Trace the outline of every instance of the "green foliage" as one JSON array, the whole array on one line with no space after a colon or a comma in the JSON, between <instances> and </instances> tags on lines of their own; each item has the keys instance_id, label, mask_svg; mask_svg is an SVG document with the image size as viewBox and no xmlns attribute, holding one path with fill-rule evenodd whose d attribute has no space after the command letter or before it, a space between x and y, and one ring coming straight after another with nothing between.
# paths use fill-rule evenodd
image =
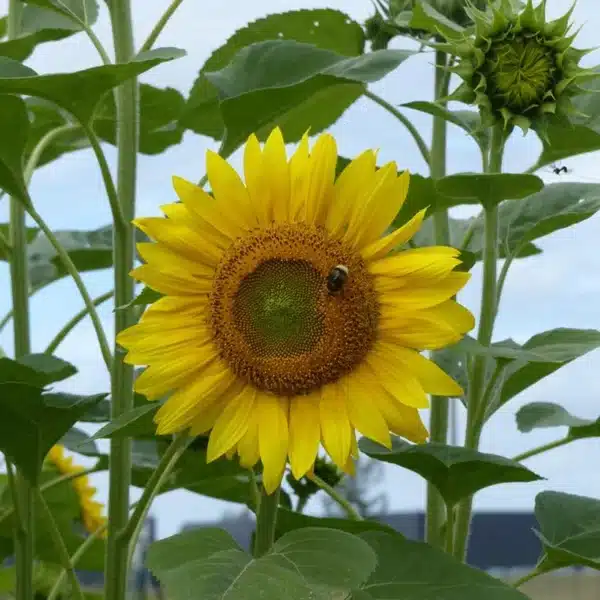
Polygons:
<instances>
[{"instance_id":1,"label":"green foliage","mask_svg":"<svg viewBox=\"0 0 600 600\"><path fill-rule=\"evenodd\" d=\"M414 445L393 437L391 451L366 438L362 438L359 443L360 449L372 458L401 466L417 473L436 487L448 505L454 505L461 499L472 495L478 491L500 483L537 481L542 478L520 464L501 456L483 453L468 448L449 446L438 443L431 443L420 445Z\"/></svg>"},{"instance_id":2,"label":"green foliage","mask_svg":"<svg viewBox=\"0 0 600 600\"><path fill-rule=\"evenodd\" d=\"M0 189L16 197L26 204L28 196L23 174L23 164L27 140L29 123L25 103L18 97L0 95L0 130L2 134L0 138Z\"/></svg>"},{"instance_id":3,"label":"green foliage","mask_svg":"<svg viewBox=\"0 0 600 600\"><path fill-rule=\"evenodd\" d=\"M363 92L365 84L377 81L396 68L414 52L401 50L383 50L353 58L349 58L334 52L294 41L274 40L250 45L239 51L228 66L218 71L206 73L206 77L219 91L221 112L225 125L225 132L221 150L224 155L230 155L253 132L262 138L276 125L280 126L287 140L299 139L313 123L309 119L302 122L288 115L323 91L335 86L344 85L355 99ZM252 68L257 64L261 65L261 71Z\"/></svg>"},{"instance_id":4,"label":"green foliage","mask_svg":"<svg viewBox=\"0 0 600 600\"><path fill-rule=\"evenodd\" d=\"M43 391L47 382L60 380L65 375L65 368L62 361L49 356L46 364L40 357L29 361L31 365L27 366L7 358L0 359L0 449L23 473L34 485L38 480L44 459L51 447L58 442L89 408L103 399L106 395L80 396L63 393L50 393ZM31 364L37 365L37 369L32 369ZM32 377L30 370L35 371Z\"/></svg>"},{"instance_id":5,"label":"green foliage","mask_svg":"<svg viewBox=\"0 0 600 600\"><path fill-rule=\"evenodd\" d=\"M371 546L377 555L377 567L360 590L352 595L352 600L388 600L392 599L413 600L480 600L484 597L488 600L526 600L527 596L498 579L462 563L440 550L429 545L405 539L400 536L377 532L366 532L358 536Z\"/></svg>"},{"instance_id":6,"label":"green foliage","mask_svg":"<svg viewBox=\"0 0 600 600\"><path fill-rule=\"evenodd\" d=\"M98 5L96 0L27 0L30 4L34 4L48 9L66 17L71 21L77 24L89 26L93 25L96 21L98 16Z\"/></svg>"},{"instance_id":7,"label":"green foliage","mask_svg":"<svg viewBox=\"0 0 600 600\"><path fill-rule=\"evenodd\" d=\"M539 525L538 535L543 545L544 553L538 565L538 570L544 572L575 565L583 565L600 570L600 503L598 499L564 493L547 491L536 495L535 515Z\"/></svg>"},{"instance_id":8,"label":"green foliage","mask_svg":"<svg viewBox=\"0 0 600 600\"><path fill-rule=\"evenodd\" d=\"M344 13L329 9L291 11L267 16L250 23L232 35L223 46L215 50L203 66L189 96L188 104L182 120L184 126L198 133L218 139L223 138L225 126L219 105L219 94L206 76L208 72L217 71L227 66L237 53L248 45L269 40L292 40L335 52L345 56L356 56L363 53L364 39L362 28ZM295 141L311 123L311 132L316 133L334 122L359 95L348 88L337 88L324 89L315 101L309 102L303 107L296 107L295 116L288 117L300 123L287 132L286 140ZM289 134L300 129L301 133L294 139Z\"/></svg>"},{"instance_id":9,"label":"green foliage","mask_svg":"<svg viewBox=\"0 0 600 600\"><path fill-rule=\"evenodd\" d=\"M376 556L370 546L360 538L341 531L321 528L304 528L286 534L277 540L269 552L259 559L254 559L240 548L232 538L222 530L212 529L193 530L156 542L151 546L148 557L148 566L166 587L169 597L175 600L186 600L200 596L209 600L222 598L225 593L230 600L255 598L258 593L274 600L305 600L324 599L334 593L342 595L361 585L376 567Z\"/></svg>"},{"instance_id":10,"label":"green foliage","mask_svg":"<svg viewBox=\"0 0 600 600\"><path fill-rule=\"evenodd\" d=\"M138 406L130 411L114 419L95 433L92 437L93 440L105 438L124 437L135 437L152 435L156 429L153 419L160 406L160 402L148 402L147 404Z\"/></svg>"}]
</instances>

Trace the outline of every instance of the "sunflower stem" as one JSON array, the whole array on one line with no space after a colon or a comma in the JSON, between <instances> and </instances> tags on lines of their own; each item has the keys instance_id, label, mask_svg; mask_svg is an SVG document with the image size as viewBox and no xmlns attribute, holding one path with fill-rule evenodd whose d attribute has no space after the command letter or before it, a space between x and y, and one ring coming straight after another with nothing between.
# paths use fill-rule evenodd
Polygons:
<instances>
[{"instance_id":1,"label":"sunflower stem","mask_svg":"<svg viewBox=\"0 0 600 600\"><path fill-rule=\"evenodd\" d=\"M444 543L442 528L443 524L446 519L444 500L434 486L427 484L426 530L426 541L434 546L443 547ZM435 179L443 177L446 172L446 135L447 125L445 119L435 116L433 121L430 169L431 177ZM448 431L449 413L448 399L444 397L432 396L431 401L430 426L430 438L431 442L446 443ZM435 76L434 84L435 100L442 103L441 98L447 97L449 81L445 71L447 56L444 52L436 51ZM450 241L448 213L444 210L436 212L433 216L435 243L439 245L448 245Z\"/></svg>"},{"instance_id":2,"label":"sunflower stem","mask_svg":"<svg viewBox=\"0 0 600 600\"><path fill-rule=\"evenodd\" d=\"M498 205L488 205L483 208L484 216L483 278L481 306L477 339L482 346L490 346L496 313L497 291L498 229ZM482 404L486 395L485 382L489 362L486 356L475 356L468 388L467 419L465 446L471 449L478 449L486 408ZM467 549L472 511L472 496L461 501L457 511L454 546L454 556L462 560L465 559ZM501 173L504 145L506 140L504 128L497 124L492 131L490 150L489 173Z\"/></svg>"},{"instance_id":3,"label":"sunflower stem","mask_svg":"<svg viewBox=\"0 0 600 600\"><path fill-rule=\"evenodd\" d=\"M194 438L188 437L186 433L179 433L173 440L163 455L158 465L147 482L142 495L137 503L133 513L126 526L119 534L119 539L128 546L129 550L128 555L128 563L129 565L142 528L153 501L160 491L161 488L171 473L177 462L188 446L192 442Z\"/></svg>"},{"instance_id":4,"label":"sunflower stem","mask_svg":"<svg viewBox=\"0 0 600 600\"><path fill-rule=\"evenodd\" d=\"M71 584L71 596L77 600L84 600L84 596L66 546L64 540L51 511L42 493L37 489L37 501L40 506L56 551L58 557L68 577Z\"/></svg>"},{"instance_id":5,"label":"sunflower stem","mask_svg":"<svg viewBox=\"0 0 600 600\"><path fill-rule=\"evenodd\" d=\"M30 353L29 290L29 280L27 246L27 232L25 218L25 209L20 199L10 197L9 217L10 271L12 299L15 359ZM16 548L16 600L31 600L34 594L33 577L34 545L35 534L34 529L34 488L17 469L15 480L16 496L14 501L19 503L20 519L16 526L15 534ZM7 40L16 39L20 33L22 17L22 3L18 0L8 0Z\"/></svg>"},{"instance_id":6,"label":"sunflower stem","mask_svg":"<svg viewBox=\"0 0 600 600\"><path fill-rule=\"evenodd\" d=\"M357 512L349 501L345 498L332 486L315 474L313 474L308 477L315 483L333 499L345 512L348 518L352 520L358 521L362 520L361 515Z\"/></svg>"},{"instance_id":7,"label":"sunflower stem","mask_svg":"<svg viewBox=\"0 0 600 600\"><path fill-rule=\"evenodd\" d=\"M517 455L511 459L516 462L520 462L529 458L533 457L551 450L571 443L576 439L567 435L565 437L543 445L538 446L527 451Z\"/></svg>"},{"instance_id":8,"label":"sunflower stem","mask_svg":"<svg viewBox=\"0 0 600 600\"><path fill-rule=\"evenodd\" d=\"M258 511L254 547L254 554L255 558L259 558L268 552L274 543L278 512L280 493L280 486L273 493L268 494L263 486Z\"/></svg>"},{"instance_id":9,"label":"sunflower stem","mask_svg":"<svg viewBox=\"0 0 600 600\"><path fill-rule=\"evenodd\" d=\"M154 27L146 40L140 49L140 53L151 50L157 39L165 27L172 16L182 3L184 0L172 0L171 4L167 8Z\"/></svg>"},{"instance_id":10,"label":"sunflower stem","mask_svg":"<svg viewBox=\"0 0 600 600\"><path fill-rule=\"evenodd\" d=\"M137 78L133 78L122 84L115 92L116 108L118 164L117 189L118 209L124 220L120 222L120 216L115 215L113 248L115 307L124 306L134 298L134 284L128 273L133 269L135 256L134 233L131 223L135 214L135 204L139 119L139 99ZM105 597L111 600L124 600L127 592L128 576L128 539L120 534L129 521L129 491L131 479L131 437L117 437L110 440L108 528L105 568ZM129 0L112 0L109 6L116 64L129 62L134 56L134 45L131 4ZM111 421L133 408L134 403L133 380L133 367L124 363L115 342L111 384ZM115 310L115 336L135 323L133 311ZM109 184L106 176L104 181Z\"/></svg>"}]
</instances>

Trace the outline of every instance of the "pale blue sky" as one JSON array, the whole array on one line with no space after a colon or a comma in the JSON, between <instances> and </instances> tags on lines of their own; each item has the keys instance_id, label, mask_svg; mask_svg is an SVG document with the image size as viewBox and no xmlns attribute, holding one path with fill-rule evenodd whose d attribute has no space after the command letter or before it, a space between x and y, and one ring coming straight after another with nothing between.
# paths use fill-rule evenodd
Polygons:
<instances>
[{"instance_id":1,"label":"pale blue sky","mask_svg":"<svg viewBox=\"0 0 600 600\"><path fill-rule=\"evenodd\" d=\"M520 342L538 332L560 326L600 329L600 315L595 304L600 285L599 217L541 241L543 255L516 263L509 276L496 331L496 339L512 337ZM189 55L170 64L159 67L144 76L142 80L161 86L172 86L186 94L207 56L240 26L266 14L294 9L323 7L317 0L232 0L223 3L186 0L159 40L159 45L183 47ZM596 418L600 413L600 382L596 375L600 362L600 352L594 352L563 369L514 400L493 418L482 440L482 450L510 456L563 435L560 430L521 434L515 429L514 414L520 405L536 400L562 403L577 416ZM53 229L94 229L109 222L110 214L96 163L88 150L71 155L35 173L31 190L36 207ZM478 495L475 504L478 509L531 510L536 492L547 488L600 497L600 478L592 467L600 453L600 440L585 440L527 462L548 481L494 487ZM350 157L369 147L380 147L380 160L396 160L401 167L424 174L424 164L406 132L383 109L364 100L356 103L332 129L342 154ZM173 173L197 181L203 174L205 149L217 147L213 141L187 133L182 144L159 157L140 156L138 214L158 214L158 205L174 200L170 180ZM79 374L61 386L65 390L87 393L107 391L108 381L90 322L82 323L61 346L56 354L78 366ZM66 279L39 293L32 301L33 350L41 351L60 326L83 306L71 280ZM217 518L224 509L236 511L236 506L179 491L160 497L152 511L159 517L159 535L173 534L184 521ZM432 83L431 57L425 55L409 60L385 80L372 88L393 104L430 98ZM99 62L87 39L80 35L58 43L45 45L28 61L39 73L48 73L92 66ZM387 466L385 484L392 510L413 510L424 506L424 484L415 474ZM449 135L448 172L476 170L480 166L477 148L462 131L451 126ZM505 170L520 171L535 161L540 147L534 136L514 136L506 153ZM583 26L577 45L585 47L596 45L600 19L595 0L579 0L573 19ZM136 41L144 39L168 1L134 1ZM599 171L596 153L566 161L574 173L563 178L594 178ZM369 0L328 0L327 6L343 10L359 21L372 13ZM84 275L93 297L113 287L109 271ZM479 301L480 267L460 299L476 312ZM0 262L0 316L9 308L8 267ZM548 0L550 14L556 16L569 8L567 0ZM428 138L430 129L429 118L416 112L410 116ZM96 30L103 42L111 38L104 10ZM111 308L105 305L100 312L109 334L113 333ZM0 345L10 354L12 335L9 326L0 337ZM95 477L102 499L106 498L106 476ZM0 223L7 220L7 202L0 203ZM114 165L115 149L106 147L108 158ZM7 0L0 0L0 15L5 12ZM588 59L600 63L600 52ZM470 214L473 210L461 209L457 214Z\"/></svg>"}]
</instances>

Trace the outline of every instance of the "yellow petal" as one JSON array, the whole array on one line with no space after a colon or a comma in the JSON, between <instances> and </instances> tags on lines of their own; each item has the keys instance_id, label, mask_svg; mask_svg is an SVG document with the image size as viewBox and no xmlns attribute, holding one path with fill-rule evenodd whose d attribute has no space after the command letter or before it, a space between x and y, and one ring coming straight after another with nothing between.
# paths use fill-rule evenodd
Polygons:
<instances>
[{"instance_id":1,"label":"yellow petal","mask_svg":"<svg viewBox=\"0 0 600 600\"><path fill-rule=\"evenodd\" d=\"M386 344L380 342L379 346L389 357L393 355L394 359L405 366L409 370L416 375L425 391L431 394L446 396L462 396L464 392L459 384L457 383L435 363L413 350Z\"/></svg>"},{"instance_id":2,"label":"yellow petal","mask_svg":"<svg viewBox=\"0 0 600 600\"><path fill-rule=\"evenodd\" d=\"M204 406L208 405L222 394L235 381L235 377L227 364L220 360L216 360L211 362L193 382L175 392L159 410L155 416L154 420L157 425L157 431L158 435L173 433L187 429L195 417L202 411Z\"/></svg>"},{"instance_id":3,"label":"yellow petal","mask_svg":"<svg viewBox=\"0 0 600 600\"><path fill-rule=\"evenodd\" d=\"M382 349L377 346L367 355L367 363L376 375L380 385L396 398L400 402L414 408L427 408L429 405L429 401L422 386L416 376L407 369L404 365L393 360L393 356L384 348Z\"/></svg>"},{"instance_id":4,"label":"yellow petal","mask_svg":"<svg viewBox=\"0 0 600 600\"><path fill-rule=\"evenodd\" d=\"M240 465L244 468L251 469L258 461L260 457L259 447L258 426L258 412L255 408L254 412L250 417L247 430L240 440L237 446L237 450L240 458Z\"/></svg>"},{"instance_id":5,"label":"yellow petal","mask_svg":"<svg viewBox=\"0 0 600 600\"><path fill-rule=\"evenodd\" d=\"M470 273L453 271L442 279L429 282L425 279L414 277L411 285L396 292L383 290L377 287L381 278L376 277L374 284L375 289L379 294L379 301L382 306L386 305L399 311L406 310L416 310L433 307L447 301L454 296L463 288L470 278Z\"/></svg>"},{"instance_id":6,"label":"yellow petal","mask_svg":"<svg viewBox=\"0 0 600 600\"><path fill-rule=\"evenodd\" d=\"M215 267L220 260L222 255L221 249L203 239L196 231L164 218L151 217L149 218L140 218L133 221L134 225L154 240L163 244L169 249L176 253L181 254L189 258Z\"/></svg>"},{"instance_id":7,"label":"yellow petal","mask_svg":"<svg viewBox=\"0 0 600 600\"><path fill-rule=\"evenodd\" d=\"M380 260L371 262L369 270L372 274L382 276L388 279L400 279L409 275L426 279L446 276L462 262L458 259L460 252L454 248L443 246L431 246L433 247L418 248L402 251Z\"/></svg>"},{"instance_id":8,"label":"yellow petal","mask_svg":"<svg viewBox=\"0 0 600 600\"><path fill-rule=\"evenodd\" d=\"M159 270L154 266L147 263L136 268L129 273L131 277L146 284L154 290L164 294L170 294L179 296L202 295L209 293L212 289L212 280L196 278L190 274L186 274L182 271L172 272L164 272Z\"/></svg>"},{"instance_id":9,"label":"yellow petal","mask_svg":"<svg viewBox=\"0 0 600 600\"><path fill-rule=\"evenodd\" d=\"M351 425L363 435L389 448L391 447L391 440L388 426L385 420L382 416L376 404L372 399L373 395L373 389L369 380L362 377L359 371L355 371L349 378L349 391L347 399L348 412Z\"/></svg>"},{"instance_id":10,"label":"yellow petal","mask_svg":"<svg viewBox=\"0 0 600 600\"><path fill-rule=\"evenodd\" d=\"M289 456L293 475L297 480L304 476L311 468L316 458L319 446L320 436L319 391L306 395L301 395L290 398L290 441Z\"/></svg>"},{"instance_id":11,"label":"yellow petal","mask_svg":"<svg viewBox=\"0 0 600 600\"><path fill-rule=\"evenodd\" d=\"M297 221L299 217L304 217L304 210L308 188L309 178L309 140L308 133L305 133L302 138L295 152L291 157L289 165L291 181L290 200L290 220L293 222Z\"/></svg>"},{"instance_id":12,"label":"yellow petal","mask_svg":"<svg viewBox=\"0 0 600 600\"><path fill-rule=\"evenodd\" d=\"M397 176L394 164L394 175L386 186L382 186L378 191L371 196L366 207L365 219L359 237L356 242L359 248L367 247L373 242L379 240L397 216L407 196L410 176L408 170Z\"/></svg>"},{"instance_id":13,"label":"yellow petal","mask_svg":"<svg viewBox=\"0 0 600 600\"><path fill-rule=\"evenodd\" d=\"M388 255L390 251L406 243L418 232L422 225L427 209L423 209L410 219L407 223L388 235L372 243L360 252L366 260L373 261L384 257Z\"/></svg>"},{"instance_id":14,"label":"yellow petal","mask_svg":"<svg viewBox=\"0 0 600 600\"><path fill-rule=\"evenodd\" d=\"M199 278L212 280L215 272L214 268L201 262L195 261L176 253L161 245L156 243L137 243L137 250L144 261L164 272L181 272L189 274Z\"/></svg>"},{"instance_id":15,"label":"yellow petal","mask_svg":"<svg viewBox=\"0 0 600 600\"><path fill-rule=\"evenodd\" d=\"M305 219L308 224L324 225L333 194L333 190L337 157L337 146L334 138L328 134L321 134L314 144L309 161L309 167L310 171L305 208Z\"/></svg>"},{"instance_id":16,"label":"yellow petal","mask_svg":"<svg viewBox=\"0 0 600 600\"><path fill-rule=\"evenodd\" d=\"M258 429L260 456L263 464L263 485L269 495L280 485L285 467L289 444L288 418L289 412L289 399L258 392L256 400L256 409L258 413Z\"/></svg>"},{"instance_id":17,"label":"yellow petal","mask_svg":"<svg viewBox=\"0 0 600 600\"><path fill-rule=\"evenodd\" d=\"M366 188L371 187L376 165L376 156L374 151L368 149L346 166L335 183L332 204L327 217L326 228L333 237L341 237L354 211L360 210Z\"/></svg>"},{"instance_id":18,"label":"yellow petal","mask_svg":"<svg viewBox=\"0 0 600 600\"><path fill-rule=\"evenodd\" d=\"M266 196L264 192L265 191L263 170L263 159L261 147L256 135L252 134L248 139L244 151L244 174L246 186L254 212L261 227L270 224L272 220L272 212L270 202L270 196Z\"/></svg>"},{"instance_id":19,"label":"yellow petal","mask_svg":"<svg viewBox=\"0 0 600 600\"><path fill-rule=\"evenodd\" d=\"M237 395L228 401L215 423L210 436L207 451L207 461L210 462L220 457L234 447L247 432L250 419L254 406L256 391L252 386L245 386Z\"/></svg>"},{"instance_id":20,"label":"yellow petal","mask_svg":"<svg viewBox=\"0 0 600 600\"><path fill-rule=\"evenodd\" d=\"M206 165L209 182L215 199L219 204L219 208L230 218L235 220L242 229L251 226L255 226L257 222L246 187L237 173L231 165L219 155L209 150L206 156Z\"/></svg>"},{"instance_id":21,"label":"yellow petal","mask_svg":"<svg viewBox=\"0 0 600 600\"><path fill-rule=\"evenodd\" d=\"M320 419L323 445L334 462L341 468L347 463L351 447L351 427L346 403L348 392L347 382L344 378L335 383L325 386L321 389L320 408Z\"/></svg>"},{"instance_id":22,"label":"yellow petal","mask_svg":"<svg viewBox=\"0 0 600 600\"><path fill-rule=\"evenodd\" d=\"M284 222L289 220L290 208L290 169L287 160L285 144L281 130L277 127L271 133L267 139L263 151L263 168L268 175L265 181L269 187L265 192L270 195L273 214L273 219L278 222Z\"/></svg>"}]
</instances>

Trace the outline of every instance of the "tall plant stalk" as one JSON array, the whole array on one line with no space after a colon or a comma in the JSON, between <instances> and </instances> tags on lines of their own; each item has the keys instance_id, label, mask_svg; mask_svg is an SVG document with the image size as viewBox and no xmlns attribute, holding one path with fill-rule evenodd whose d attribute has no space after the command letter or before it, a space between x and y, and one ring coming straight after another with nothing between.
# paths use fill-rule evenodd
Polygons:
<instances>
[{"instance_id":1,"label":"tall plant stalk","mask_svg":"<svg viewBox=\"0 0 600 600\"><path fill-rule=\"evenodd\" d=\"M29 290L29 282L25 210L21 200L11 197L9 211L10 237L9 242L11 247L10 260L10 270L12 298L15 359L30 353ZM19 504L19 512L20 518L16 525L15 537L16 547L16 600L29 600L33 599L34 518L35 490L18 470L15 479L16 496L15 502ZM7 36L9 40L18 37L21 24L21 3L17 0L9 0L7 27Z\"/></svg>"},{"instance_id":2,"label":"tall plant stalk","mask_svg":"<svg viewBox=\"0 0 600 600\"><path fill-rule=\"evenodd\" d=\"M135 213L136 171L137 162L139 105L137 79L126 81L116 91L118 167L117 191L120 207L125 223L114 222L114 276L115 306L122 306L129 303L133 297L134 289L133 281L128 274L134 266L134 235L131 223ZM108 516L109 521L105 573L105 597L111 600L124 600L127 589L129 539L118 534L127 526L129 507L129 491L131 475L131 438L113 438L110 445L109 501ZM122 63L130 61L135 55L130 0L111 0L110 13L116 61ZM115 419L133 408L133 368L123 362L119 350L115 346L111 387L111 419ZM115 314L115 335L133 324L134 316L130 310L117 310Z\"/></svg>"},{"instance_id":3,"label":"tall plant stalk","mask_svg":"<svg viewBox=\"0 0 600 600\"><path fill-rule=\"evenodd\" d=\"M484 346L491 344L496 313L497 289L498 234L498 206L484 206L484 232L482 296L477 340ZM484 399L485 381L488 363L488 357L476 355L469 383L465 445L469 449L478 449L486 408L482 403ZM472 512L472 496L462 501L457 510L455 532L454 555L463 560L466 556ZM505 136L505 132L502 125L496 125L492 131L488 172L493 173L501 173Z\"/></svg>"},{"instance_id":4,"label":"tall plant stalk","mask_svg":"<svg viewBox=\"0 0 600 600\"><path fill-rule=\"evenodd\" d=\"M435 487L428 483L427 488L426 529L426 539L430 544L442 547L444 543L444 538L442 530L445 519L445 502ZM447 125L444 119L440 117L434 117L433 121L432 138L430 157L430 174L433 179L442 178L446 173L446 137ZM449 418L448 399L444 397L432 396L431 401L430 426L430 438L432 442L446 443L447 439ZM447 56L444 52L436 51L434 88L436 101L443 104L442 98L448 95L449 77L445 68L447 64ZM448 245L450 241L448 214L446 210L435 212L433 217L434 223L435 243L439 245Z\"/></svg>"}]
</instances>

